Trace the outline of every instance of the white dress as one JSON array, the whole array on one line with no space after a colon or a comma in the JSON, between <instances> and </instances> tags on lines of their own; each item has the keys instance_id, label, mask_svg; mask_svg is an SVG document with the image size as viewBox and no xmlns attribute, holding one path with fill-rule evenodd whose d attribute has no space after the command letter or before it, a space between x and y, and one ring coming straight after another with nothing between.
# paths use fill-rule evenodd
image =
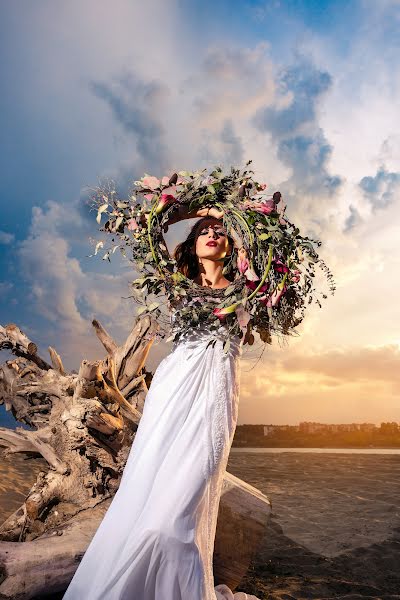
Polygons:
<instances>
[{"instance_id":1,"label":"white dress","mask_svg":"<svg viewBox=\"0 0 400 600\"><path fill-rule=\"evenodd\" d=\"M200 328L192 329L174 344L172 351L157 367L145 400L143 412L123 473L119 488L87 549L62 600L260 600L255 596L239 592L234 594L224 583L214 587L213 568L213 550L222 483L237 422L239 393L239 359L242 352L242 342L238 336L232 337L228 355L223 352L223 341L219 335L214 345L209 344L212 334L204 323Z\"/></svg>"}]
</instances>

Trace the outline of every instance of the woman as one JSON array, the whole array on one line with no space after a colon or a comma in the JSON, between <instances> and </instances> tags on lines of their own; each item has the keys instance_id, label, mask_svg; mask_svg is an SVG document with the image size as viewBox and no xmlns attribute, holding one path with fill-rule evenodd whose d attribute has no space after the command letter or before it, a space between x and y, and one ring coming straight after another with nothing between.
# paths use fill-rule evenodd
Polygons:
<instances>
[{"instance_id":1,"label":"woman","mask_svg":"<svg viewBox=\"0 0 400 600\"><path fill-rule=\"evenodd\" d=\"M212 561L217 519L222 483L237 421L239 390L239 358L242 352L242 339L233 335L228 353L224 354L221 338L209 345L211 333L205 323L183 335L175 344L171 353L158 365L145 401L143 413L126 463L119 487L64 596L65 600L259 600L254 596L239 592L235 594L225 585L214 586ZM185 240L175 249L175 258L182 273L193 280L194 293L206 290L218 302L231 282L223 273L224 258L234 250L234 240L228 236L221 219L223 213L212 207L189 212L182 205L178 214L169 220L170 224L184 218L200 217ZM174 324L174 307L170 305L171 319Z\"/></svg>"}]
</instances>

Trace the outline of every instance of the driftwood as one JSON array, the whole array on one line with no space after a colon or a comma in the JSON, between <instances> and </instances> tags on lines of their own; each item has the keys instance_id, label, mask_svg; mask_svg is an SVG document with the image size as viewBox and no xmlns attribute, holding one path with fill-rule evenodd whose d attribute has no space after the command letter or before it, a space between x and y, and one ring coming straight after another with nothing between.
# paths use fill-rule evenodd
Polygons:
<instances>
[{"instance_id":1,"label":"driftwood","mask_svg":"<svg viewBox=\"0 0 400 600\"><path fill-rule=\"evenodd\" d=\"M56 349L49 348L50 364L37 355L37 347L16 325L0 326L0 349L9 349L16 357L0 365L0 400L19 422L32 426L32 431L17 426L16 431L0 427L0 446L4 446L3 455L20 452L33 456L41 455L48 463L48 472L40 472L23 505L0 525L0 600L8 598L25 599L65 590L85 550L101 521L119 485L124 466L142 413L150 377L145 368L145 362L158 326L149 316L137 318L132 331L123 345L119 346L97 321L93 321L95 332L107 352L104 360L92 361L83 360L78 373L67 374ZM256 489L226 472L219 513L214 558L214 578L235 588L246 571L270 516L271 508L269 499Z\"/></svg>"}]
</instances>

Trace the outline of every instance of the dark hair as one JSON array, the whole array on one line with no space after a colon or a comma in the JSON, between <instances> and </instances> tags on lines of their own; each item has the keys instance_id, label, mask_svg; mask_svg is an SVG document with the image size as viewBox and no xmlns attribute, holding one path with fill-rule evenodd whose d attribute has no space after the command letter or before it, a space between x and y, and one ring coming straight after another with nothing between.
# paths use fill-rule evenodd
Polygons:
<instances>
[{"instance_id":1,"label":"dark hair","mask_svg":"<svg viewBox=\"0 0 400 600\"><path fill-rule=\"evenodd\" d=\"M198 220L191 228L185 240L177 245L173 253L173 256L177 263L178 270L189 279L193 279L199 275L199 263L197 255L193 252L197 230L202 226L203 222L210 219L208 215ZM226 280L233 281L234 277L234 273L231 268L228 273L225 274ZM234 240L229 234L227 237L233 253L234 250Z\"/></svg>"}]
</instances>

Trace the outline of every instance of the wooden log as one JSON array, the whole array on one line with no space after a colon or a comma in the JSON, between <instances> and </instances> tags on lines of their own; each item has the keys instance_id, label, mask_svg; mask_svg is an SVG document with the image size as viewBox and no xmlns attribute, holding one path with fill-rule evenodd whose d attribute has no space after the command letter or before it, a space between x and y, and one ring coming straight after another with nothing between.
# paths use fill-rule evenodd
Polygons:
<instances>
[{"instance_id":1,"label":"wooden log","mask_svg":"<svg viewBox=\"0 0 400 600\"><path fill-rule=\"evenodd\" d=\"M27 600L41 595L53 594L65 590L75 571L90 541L98 527L110 503L109 498L92 509L83 510L71 520L56 528L47 532L33 541L21 543L17 542L0 542L0 571L2 575L0 586L0 599Z\"/></svg>"},{"instance_id":2,"label":"wooden log","mask_svg":"<svg viewBox=\"0 0 400 600\"><path fill-rule=\"evenodd\" d=\"M113 356L115 359L115 369L116 379L119 389L123 389L127 385L135 378L144 366L145 362L154 339L154 336L159 327L156 321L152 319L148 315L142 318L137 318L134 327L123 346L119 347Z\"/></svg>"},{"instance_id":3,"label":"wooden log","mask_svg":"<svg viewBox=\"0 0 400 600\"><path fill-rule=\"evenodd\" d=\"M95 330L97 336L106 350L108 354L114 354L118 347L114 340L112 338L99 322L96 319L92 320L92 324Z\"/></svg>"},{"instance_id":4,"label":"wooden log","mask_svg":"<svg viewBox=\"0 0 400 600\"><path fill-rule=\"evenodd\" d=\"M40 595L64 592L68 586L84 553L101 522L112 500L107 499L91 509L84 510L63 524L30 542L0 542L0 569L3 574L3 580L0 584L0 600L28 600ZM249 566L249 561L255 552L263 534L271 512L271 504L268 498L257 489L226 471L224 479L217 525L214 555L214 576L216 583L225 583L234 590Z\"/></svg>"},{"instance_id":5,"label":"wooden log","mask_svg":"<svg viewBox=\"0 0 400 600\"><path fill-rule=\"evenodd\" d=\"M4 427L0 427L0 445L5 447L2 452L4 456L14 453L22 452L26 452L39 453L38 449L31 441L26 438L22 429L17 427L17 430L11 430Z\"/></svg>"},{"instance_id":6,"label":"wooden log","mask_svg":"<svg viewBox=\"0 0 400 600\"><path fill-rule=\"evenodd\" d=\"M50 355L53 368L62 375L66 376L66 372L62 362L61 358L54 348L53 349L50 345L48 349Z\"/></svg>"},{"instance_id":7,"label":"wooden log","mask_svg":"<svg viewBox=\"0 0 400 600\"><path fill-rule=\"evenodd\" d=\"M9 349L17 356L22 356L27 358L34 363L40 368L46 370L53 368L37 354L37 345L28 338L17 325L10 323L6 327L0 326L0 349Z\"/></svg>"}]
</instances>

